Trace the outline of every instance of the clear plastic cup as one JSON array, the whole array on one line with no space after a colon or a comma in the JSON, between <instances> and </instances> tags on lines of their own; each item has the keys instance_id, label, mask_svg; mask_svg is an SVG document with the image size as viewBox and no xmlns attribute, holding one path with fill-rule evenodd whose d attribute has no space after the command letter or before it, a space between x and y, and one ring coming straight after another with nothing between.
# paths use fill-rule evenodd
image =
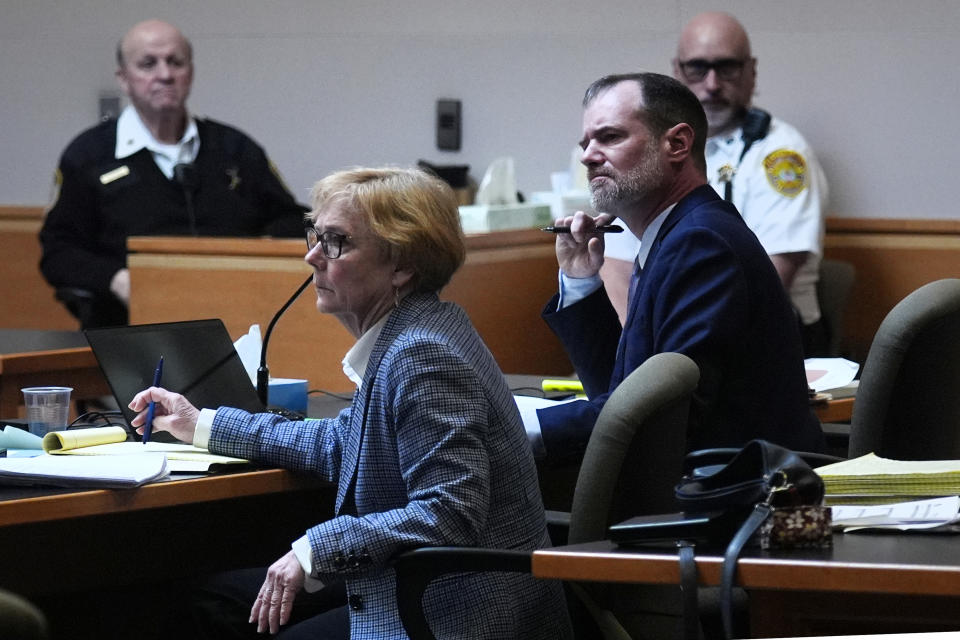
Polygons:
<instances>
[{"instance_id":1,"label":"clear plastic cup","mask_svg":"<svg viewBox=\"0 0 960 640\"><path fill-rule=\"evenodd\" d=\"M24 395L27 420L30 432L41 437L50 431L61 430L66 427L69 418L71 387L61 387L49 386L47 387L30 387L21 389Z\"/></svg>"}]
</instances>

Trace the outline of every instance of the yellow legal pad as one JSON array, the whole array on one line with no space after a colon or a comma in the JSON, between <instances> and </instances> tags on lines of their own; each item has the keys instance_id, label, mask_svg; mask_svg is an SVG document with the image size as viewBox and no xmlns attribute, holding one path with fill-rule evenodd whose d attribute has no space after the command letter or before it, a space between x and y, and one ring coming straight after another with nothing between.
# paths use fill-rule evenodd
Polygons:
<instances>
[{"instance_id":1,"label":"yellow legal pad","mask_svg":"<svg viewBox=\"0 0 960 640\"><path fill-rule=\"evenodd\" d=\"M860 504L894 502L910 499L954 495L960 495L960 460L905 461L882 458L872 453L860 457L817 468L816 472L823 479L826 493L825 504Z\"/></svg>"},{"instance_id":2,"label":"yellow legal pad","mask_svg":"<svg viewBox=\"0 0 960 640\"><path fill-rule=\"evenodd\" d=\"M82 455L86 456L115 455L131 455L148 452L160 452L166 455L170 471L174 473L203 473L211 470L211 465L232 464L245 464L247 460L233 457L211 454L205 449L183 443L167 443L152 441L146 443L126 441L127 433L122 427L97 427L92 428L50 432L43 437L42 445L45 452L56 455Z\"/></svg>"}]
</instances>

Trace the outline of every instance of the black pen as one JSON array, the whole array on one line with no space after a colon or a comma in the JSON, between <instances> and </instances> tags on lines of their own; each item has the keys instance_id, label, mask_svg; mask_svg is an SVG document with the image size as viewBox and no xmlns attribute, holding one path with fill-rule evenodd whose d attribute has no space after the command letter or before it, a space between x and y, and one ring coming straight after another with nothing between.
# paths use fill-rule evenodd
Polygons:
<instances>
[{"instance_id":1,"label":"black pen","mask_svg":"<svg viewBox=\"0 0 960 640\"><path fill-rule=\"evenodd\" d=\"M625 231L620 225L604 225L594 229L591 233L619 233ZM557 234L571 233L570 227L566 226L549 226L547 227L541 228L541 231Z\"/></svg>"},{"instance_id":2,"label":"black pen","mask_svg":"<svg viewBox=\"0 0 960 640\"><path fill-rule=\"evenodd\" d=\"M142 443L146 444L150 439L155 411L155 401L149 401L142 437ZM164 357L161 355L155 371L152 386L157 387L161 384Z\"/></svg>"}]
</instances>

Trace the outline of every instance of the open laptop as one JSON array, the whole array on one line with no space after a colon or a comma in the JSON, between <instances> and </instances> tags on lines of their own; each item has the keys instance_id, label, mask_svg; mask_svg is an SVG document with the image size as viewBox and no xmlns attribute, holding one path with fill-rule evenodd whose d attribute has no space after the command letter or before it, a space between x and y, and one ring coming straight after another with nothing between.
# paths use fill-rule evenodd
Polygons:
<instances>
[{"instance_id":1,"label":"open laptop","mask_svg":"<svg viewBox=\"0 0 960 640\"><path fill-rule=\"evenodd\" d=\"M222 321L218 319L201 320L89 329L84 332L101 369L128 423L136 414L127 407L136 393L152 385L154 373L160 357L164 358L161 387L183 394L196 408L234 407L253 412L264 411L263 406Z\"/></svg>"}]
</instances>

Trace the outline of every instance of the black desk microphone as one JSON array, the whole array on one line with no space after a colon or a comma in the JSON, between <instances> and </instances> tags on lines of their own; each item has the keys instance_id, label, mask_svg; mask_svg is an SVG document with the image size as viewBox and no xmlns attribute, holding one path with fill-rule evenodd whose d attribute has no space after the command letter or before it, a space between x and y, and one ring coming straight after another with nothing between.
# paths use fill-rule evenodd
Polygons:
<instances>
[{"instance_id":1,"label":"black desk microphone","mask_svg":"<svg viewBox=\"0 0 960 640\"><path fill-rule=\"evenodd\" d=\"M256 388L258 396L263 406L267 407L269 384L269 370L266 364L266 357L269 338L275 325L284 312L285 312L313 280L312 273L300 286L296 291L286 302L273 317L264 335L262 345L261 352L260 365L257 371L257 381Z\"/></svg>"},{"instance_id":2,"label":"black desk microphone","mask_svg":"<svg viewBox=\"0 0 960 640\"><path fill-rule=\"evenodd\" d=\"M186 207L190 228L191 235L198 236L196 225L193 196L200 186L199 178L194 164L181 163L174 166L174 180L181 185L185 196Z\"/></svg>"}]
</instances>

